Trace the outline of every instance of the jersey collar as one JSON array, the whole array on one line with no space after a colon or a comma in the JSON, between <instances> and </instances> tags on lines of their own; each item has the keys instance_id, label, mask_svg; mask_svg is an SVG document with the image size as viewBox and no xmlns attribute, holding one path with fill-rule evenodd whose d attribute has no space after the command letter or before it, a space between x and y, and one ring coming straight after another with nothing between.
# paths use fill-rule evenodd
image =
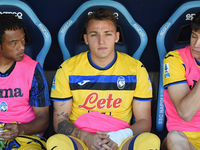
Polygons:
<instances>
[{"instance_id":1,"label":"jersey collar","mask_svg":"<svg viewBox=\"0 0 200 150\"><path fill-rule=\"evenodd\" d=\"M16 60L11 67L4 73L1 73L0 71L0 77L7 77L9 74L10 76L10 74L13 70L16 64Z\"/></svg>"},{"instance_id":2,"label":"jersey collar","mask_svg":"<svg viewBox=\"0 0 200 150\"><path fill-rule=\"evenodd\" d=\"M103 68L99 66L92 62L91 57L91 53L89 50L88 55L88 59L91 65L95 68L101 70L106 70L113 66L113 65L115 62L117 58L117 54L115 50L115 56L113 60L112 60L110 64L109 64L105 67Z\"/></svg>"},{"instance_id":3,"label":"jersey collar","mask_svg":"<svg viewBox=\"0 0 200 150\"><path fill-rule=\"evenodd\" d=\"M198 66L200 66L200 61L198 61L195 57L195 60Z\"/></svg>"}]
</instances>

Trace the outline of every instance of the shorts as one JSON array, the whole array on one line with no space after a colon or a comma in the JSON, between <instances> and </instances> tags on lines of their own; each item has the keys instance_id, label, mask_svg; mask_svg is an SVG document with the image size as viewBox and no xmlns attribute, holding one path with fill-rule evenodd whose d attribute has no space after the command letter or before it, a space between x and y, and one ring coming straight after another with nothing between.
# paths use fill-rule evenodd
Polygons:
<instances>
[{"instance_id":1,"label":"shorts","mask_svg":"<svg viewBox=\"0 0 200 150\"><path fill-rule=\"evenodd\" d=\"M4 145L4 149L7 150L14 150L18 149L19 150L23 150L28 148L29 150L33 149L33 150L37 149L38 150L46 150L46 139L39 134L35 135L21 135L17 137L14 139L7 141L3 141ZM0 123L0 127L4 126L4 123Z\"/></svg>"},{"instance_id":2,"label":"shorts","mask_svg":"<svg viewBox=\"0 0 200 150\"><path fill-rule=\"evenodd\" d=\"M189 141L197 150L200 149L200 139L199 141L200 137L200 132L183 132L187 137Z\"/></svg>"},{"instance_id":3,"label":"shorts","mask_svg":"<svg viewBox=\"0 0 200 150\"><path fill-rule=\"evenodd\" d=\"M128 150L151 150L159 150L160 148L160 141L159 136L158 138L155 134L149 133L143 133L134 137L130 137L124 140L122 144L121 144L117 150L121 150L123 146L126 142L132 138L132 139L129 146ZM78 141L80 143L84 150L88 150L87 146L79 139L71 136L67 136L63 134L55 134L48 139L47 144L47 149L63 150L63 147L68 150L78 150L78 148L74 140Z\"/></svg>"},{"instance_id":4,"label":"shorts","mask_svg":"<svg viewBox=\"0 0 200 150\"><path fill-rule=\"evenodd\" d=\"M35 149L37 148L39 150L46 150L46 141L42 136L38 134L39 135L21 135L14 139L13 140L5 141L4 148L5 146L5 150L12 150L16 149L21 150L25 149L29 147Z\"/></svg>"}]
</instances>

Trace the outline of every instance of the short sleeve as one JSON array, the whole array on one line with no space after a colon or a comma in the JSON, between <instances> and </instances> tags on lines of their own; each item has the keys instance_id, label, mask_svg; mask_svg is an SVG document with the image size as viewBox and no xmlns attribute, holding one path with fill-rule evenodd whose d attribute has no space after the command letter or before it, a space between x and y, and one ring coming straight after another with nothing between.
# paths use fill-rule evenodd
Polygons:
<instances>
[{"instance_id":1,"label":"short sleeve","mask_svg":"<svg viewBox=\"0 0 200 150\"><path fill-rule=\"evenodd\" d=\"M54 101L59 101L68 100L72 99L72 95L71 90L69 84L69 78L66 62L62 62L64 63L60 65L58 70L57 71L55 75L51 89L51 99Z\"/></svg>"},{"instance_id":2,"label":"short sleeve","mask_svg":"<svg viewBox=\"0 0 200 150\"><path fill-rule=\"evenodd\" d=\"M186 81L185 74L185 66L183 61L177 50L173 51L170 51L165 57L163 61L163 84L165 88L173 84L178 84Z\"/></svg>"},{"instance_id":3,"label":"short sleeve","mask_svg":"<svg viewBox=\"0 0 200 150\"><path fill-rule=\"evenodd\" d=\"M39 64L39 62L36 66L32 82L32 86L31 87L29 101L30 99L30 105L34 107L42 107L49 106L50 104L49 93L48 86L45 74L42 68Z\"/></svg>"},{"instance_id":4,"label":"short sleeve","mask_svg":"<svg viewBox=\"0 0 200 150\"><path fill-rule=\"evenodd\" d=\"M152 87L150 79L147 71L144 65L140 62L138 62L137 67L137 82L135 92L134 100L136 100L147 101L152 100Z\"/></svg>"}]
</instances>

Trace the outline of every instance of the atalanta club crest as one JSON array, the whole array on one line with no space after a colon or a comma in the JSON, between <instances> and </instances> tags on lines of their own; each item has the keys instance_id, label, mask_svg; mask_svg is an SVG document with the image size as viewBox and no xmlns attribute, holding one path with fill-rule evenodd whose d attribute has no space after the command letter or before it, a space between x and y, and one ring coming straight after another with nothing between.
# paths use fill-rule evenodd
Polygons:
<instances>
[{"instance_id":1,"label":"atalanta club crest","mask_svg":"<svg viewBox=\"0 0 200 150\"><path fill-rule=\"evenodd\" d=\"M117 81L117 86L119 89L123 89L125 86L125 78L122 76L120 76Z\"/></svg>"},{"instance_id":2,"label":"atalanta club crest","mask_svg":"<svg viewBox=\"0 0 200 150\"><path fill-rule=\"evenodd\" d=\"M8 106L6 102L1 102L0 105L0 111L5 112L8 110Z\"/></svg>"}]
</instances>

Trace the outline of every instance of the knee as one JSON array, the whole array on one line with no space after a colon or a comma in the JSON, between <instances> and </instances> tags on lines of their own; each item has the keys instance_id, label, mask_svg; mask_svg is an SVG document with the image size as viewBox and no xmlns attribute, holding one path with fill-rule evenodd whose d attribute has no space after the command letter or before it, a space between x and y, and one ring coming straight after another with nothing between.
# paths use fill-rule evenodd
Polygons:
<instances>
[{"instance_id":1,"label":"knee","mask_svg":"<svg viewBox=\"0 0 200 150\"><path fill-rule=\"evenodd\" d=\"M52 136L47 140L47 141L46 145L47 149L51 149L55 147L57 147L58 150L63 148L64 147L62 146L67 147L72 150L73 150L74 146L73 143L69 137L63 134L56 134Z\"/></svg>"},{"instance_id":2,"label":"knee","mask_svg":"<svg viewBox=\"0 0 200 150\"><path fill-rule=\"evenodd\" d=\"M183 132L177 130L173 130L169 132L167 136L167 141L170 142L174 142L178 140L184 142L185 141L186 142L187 141L187 137L186 136Z\"/></svg>"},{"instance_id":3,"label":"knee","mask_svg":"<svg viewBox=\"0 0 200 150\"><path fill-rule=\"evenodd\" d=\"M159 137L155 134L147 132L141 134L138 136L140 136L144 139L142 140L149 141L149 139L150 139L156 143L160 143L160 141Z\"/></svg>"},{"instance_id":4,"label":"knee","mask_svg":"<svg viewBox=\"0 0 200 150\"><path fill-rule=\"evenodd\" d=\"M147 133L143 133L138 136L135 141L135 143L138 147L134 149L160 149L160 142L161 144L159 137L156 135L155 134L146 132Z\"/></svg>"},{"instance_id":5,"label":"knee","mask_svg":"<svg viewBox=\"0 0 200 150\"><path fill-rule=\"evenodd\" d=\"M47 143L47 144L50 143L55 143L53 142L63 139L60 137L65 136L66 139L66 136L61 134L56 134L48 138Z\"/></svg>"}]
</instances>

